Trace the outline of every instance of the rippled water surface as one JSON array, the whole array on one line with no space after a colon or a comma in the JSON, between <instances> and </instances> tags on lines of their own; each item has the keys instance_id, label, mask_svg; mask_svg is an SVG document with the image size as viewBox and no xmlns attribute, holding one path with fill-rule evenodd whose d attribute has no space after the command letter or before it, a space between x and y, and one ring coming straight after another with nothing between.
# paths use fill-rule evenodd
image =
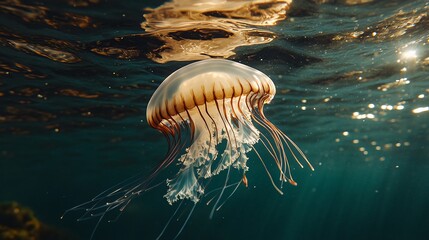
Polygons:
<instances>
[{"instance_id":1,"label":"rippled water surface","mask_svg":"<svg viewBox=\"0 0 429 240\"><path fill-rule=\"evenodd\" d=\"M146 123L146 106L155 89L169 74L192 61L212 57L226 57L258 69L271 77L277 88L276 98L265 108L265 115L301 147L315 167L315 171L292 164L298 186L284 185L284 195L280 195L273 189L260 162L252 154L249 163L249 188L241 187L210 220L211 207L204 198L198 205L179 238L184 239L428 239L429 209L429 75L429 6L427 1L348 1L282 1L239 10L245 15L216 9L205 12L204 17L163 10L159 1L74 0L25 1L21 0L2 0L0 7L0 202L14 201L32 209L39 220L61 232L68 239L89 239L97 220L75 222L80 214L73 212L60 219L65 210L90 199L102 191L135 174L148 174L164 157L168 145L163 136ZM163 197L167 186L162 185L133 200L116 222L109 222L117 213L102 220L93 239L155 239L176 209L177 204L170 206ZM191 204L187 203L182 212L173 220L164 237L171 240L181 227ZM159 176L160 180L173 177L179 167L171 166ZM226 175L222 174L212 181L222 183ZM177 18L193 16L191 22Z\"/></svg>"}]
</instances>

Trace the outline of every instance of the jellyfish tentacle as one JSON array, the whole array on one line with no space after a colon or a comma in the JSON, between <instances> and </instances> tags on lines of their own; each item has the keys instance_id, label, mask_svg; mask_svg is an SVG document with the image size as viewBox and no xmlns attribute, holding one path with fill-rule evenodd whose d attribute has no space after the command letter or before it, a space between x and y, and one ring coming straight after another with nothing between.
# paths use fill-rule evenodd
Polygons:
<instances>
[{"instance_id":1,"label":"jellyfish tentacle","mask_svg":"<svg viewBox=\"0 0 429 240\"><path fill-rule=\"evenodd\" d=\"M285 140L285 142L290 142L293 146L299 153L301 156L306 162L312 171L314 171L314 168L304 153L299 147L296 143L280 130L276 127L274 126L280 133L280 134Z\"/></svg>"},{"instance_id":2,"label":"jellyfish tentacle","mask_svg":"<svg viewBox=\"0 0 429 240\"><path fill-rule=\"evenodd\" d=\"M236 142L232 140L231 135L235 137L234 131L231 125L230 125L225 112L223 114L219 107L219 103L215 102L216 104L219 116L223 125L226 136L225 137L227 141L226 142L226 146L224 151L222 154L217 167L214 172L214 174L218 174L223 170L232 165L237 157L236 155L236 151L233 151L232 145L237 143Z\"/></svg>"},{"instance_id":3,"label":"jellyfish tentacle","mask_svg":"<svg viewBox=\"0 0 429 240\"><path fill-rule=\"evenodd\" d=\"M255 152L262 164L272 184L276 191L280 193L279 194L283 195L283 192L278 188L273 179L264 161L256 149L252 146L252 148Z\"/></svg>"},{"instance_id":4,"label":"jellyfish tentacle","mask_svg":"<svg viewBox=\"0 0 429 240\"><path fill-rule=\"evenodd\" d=\"M203 146L204 145L208 147L207 148L203 150L205 154L204 155L197 158L197 173L199 177L207 178L211 176L211 162L216 158L217 154L216 145L213 145L213 139L215 136L212 131L208 123L209 118L208 116L204 116L204 112L202 112L199 106L196 106L197 109L200 117L203 121L206 127L201 134L202 135L197 137L200 138L205 138L206 134L210 135L209 136L209 143L204 139L198 141L201 141Z\"/></svg>"},{"instance_id":5,"label":"jellyfish tentacle","mask_svg":"<svg viewBox=\"0 0 429 240\"><path fill-rule=\"evenodd\" d=\"M228 105L224 102L226 101L224 97L222 100L222 103L223 113L226 120L226 122L229 127L229 128L233 134L232 135L234 140L233 142L235 146L236 150L238 147L237 141L236 137L236 134L234 134L234 130L230 120L232 115L231 112L232 111L227 111L226 106ZM232 101L234 99L232 98L228 101ZM224 94L225 96L225 93Z\"/></svg>"},{"instance_id":6,"label":"jellyfish tentacle","mask_svg":"<svg viewBox=\"0 0 429 240\"><path fill-rule=\"evenodd\" d=\"M257 119L257 117L255 117L254 121L259 123L258 124L267 130L273 139L275 143L280 156L280 158L276 159L275 159L280 172L280 180L283 181L287 181L284 179L292 179L292 177L287 169L291 169L289 167L289 162L285 152L283 144L280 140L276 132L271 131L271 130L268 124L262 119ZM285 177L288 172L289 177Z\"/></svg>"},{"instance_id":7,"label":"jellyfish tentacle","mask_svg":"<svg viewBox=\"0 0 429 240\"><path fill-rule=\"evenodd\" d=\"M217 168L215 169L214 173L217 174L228 166L229 166L227 162L225 166L223 163L229 155L230 161L231 161L232 154L231 139L230 134L230 130L229 130L225 120L226 116L223 116L219 106L219 104L217 100L214 101L214 102L216 106L217 112L218 115L221 120L221 122L223 125L227 140L227 145L224 152L223 153Z\"/></svg>"},{"instance_id":8,"label":"jellyfish tentacle","mask_svg":"<svg viewBox=\"0 0 429 240\"><path fill-rule=\"evenodd\" d=\"M182 226L176 235L173 240L176 240L183 230L190 218L197 204L195 202L187 217L185 221L182 225Z\"/></svg>"},{"instance_id":9,"label":"jellyfish tentacle","mask_svg":"<svg viewBox=\"0 0 429 240\"><path fill-rule=\"evenodd\" d=\"M216 142L214 146L213 147L214 154L213 155L206 164L206 168L208 168L210 172L210 175L206 176L208 177L212 175L212 170L211 168L214 161L217 157L217 152L216 147L219 143L219 130L216 122L209 112L207 104L207 102L204 103L205 110L205 114L210 118L211 122L214 126L214 127L213 131L208 130L211 137L213 135L214 138ZM210 144L208 152L210 152L212 147L212 145ZM204 97L205 99L205 94Z\"/></svg>"},{"instance_id":10,"label":"jellyfish tentacle","mask_svg":"<svg viewBox=\"0 0 429 240\"><path fill-rule=\"evenodd\" d=\"M217 206L228 184L230 172L230 165L228 168L226 177L225 182L222 188L218 198L217 199L210 213L209 218L212 219Z\"/></svg>"},{"instance_id":11,"label":"jellyfish tentacle","mask_svg":"<svg viewBox=\"0 0 429 240\"><path fill-rule=\"evenodd\" d=\"M243 181L241 180L236 183L232 185L235 185L235 187L228 197L222 202L222 204L218 205L220 206L216 208L216 211L219 211L222 206L232 197L237 190L240 185Z\"/></svg>"},{"instance_id":12,"label":"jellyfish tentacle","mask_svg":"<svg viewBox=\"0 0 429 240\"><path fill-rule=\"evenodd\" d=\"M195 133L195 129L196 127L194 122L192 118L189 113L188 109L185 108L185 111L187 115L187 120L190 122L186 125L189 127L191 136L190 142L191 146L194 141ZM181 96L182 100L184 105L185 105L185 101L182 95Z\"/></svg>"},{"instance_id":13,"label":"jellyfish tentacle","mask_svg":"<svg viewBox=\"0 0 429 240\"><path fill-rule=\"evenodd\" d=\"M176 209L167 222L161 232L157 237L156 240L158 240L162 237L170 223L171 223L172 219L174 218L181 207L184 201L185 200L182 200Z\"/></svg>"},{"instance_id":14,"label":"jellyfish tentacle","mask_svg":"<svg viewBox=\"0 0 429 240\"><path fill-rule=\"evenodd\" d=\"M280 158L275 158L277 164L281 174L280 173L280 178L282 181L285 177L286 170L287 169L283 170L283 166L287 167L289 165L283 144L279 135L278 136L278 131L274 131L272 127L273 125L265 118L263 114L259 114L264 111L262 110L258 108L258 109L252 116L253 120L256 122L265 129L267 130L273 139L279 154Z\"/></svg>"},{"instance_id":15,"label":"jellyfish tentacle","mask_svg":"<svg viewBox=\"0 0 429 240\"><path fill-rule=\"evenodd\" d=\"M255 101L257 101L257 97L256 94L249 94L246 101L246 105L248 109L254 114L251 114L251 116L252 120L259 124L261 126L268 131L273 138L276 146L277 152L273 147L273 152L275 156L273 158L275 161L282 175L283 173L283 172L280 166L279 162L282 162L280 158L279 160L279 156L282 154L281 148L279 145L279 141L276 141L276 139L269 129L269 127L264 124L258 119L257 114L258 112L253 110L255 109L251 106L254 106L255 105ZM271 146L271 142L270 141L266 141L270 144Z\"/></svg>"}]
</instances>

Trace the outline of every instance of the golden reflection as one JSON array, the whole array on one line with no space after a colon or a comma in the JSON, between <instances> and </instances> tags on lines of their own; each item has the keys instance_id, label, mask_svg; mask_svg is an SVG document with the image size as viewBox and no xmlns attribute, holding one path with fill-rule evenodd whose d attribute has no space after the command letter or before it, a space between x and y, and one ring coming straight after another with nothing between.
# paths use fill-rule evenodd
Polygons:
<instances>
[{"instance_id":1,"label":"golden reflection","mask_svg":"<svg viewBox=\"0 0 429 240\"><path fill-rule=\"evenodd\" d=\"M56 118L56 115L53 114L48 112L38 110L31 108L27 108L11 106L7 106L5 109L5 114L0 115L0 123L3 122L9 122L13 123L20 122L46 122L48 121Z\"/></svg>"},{"instance_id":2,"label":"golden reflection","mask_svg":"<svg viewBox=\"0 0 429 240\"><path fill-rule=\"evenodd\" d=\"M178 26L192 26L200 21L205 22L229 22L235 25L242 24L257 26L271 26L276 24L277 22L286 18L286 11L293 0L257 0L251 1L241 0L225 0L221 1L211 0L173 0L172 2L168 2L155 9L144 9L149 12L143 15L147 22L142 22L142 28L149 32L167 28L174 28Z\"/></svg>"},{"instance_id":3,"label":"golden reflection","mask_svg":"<svg viewBox=\"0 0 429 240\"><path fill-rule=\"evenodd\" d=\"M419 28L425 29L429 22L428 14L429 6L425 6L424 8L408 12L400 11L394 15L380 22L374 26L367 27L364 31L355 31L350 33L335 35L332 39L336 41L347 41L356 39L375 42L382 42L391 40L395 40L400 37L406 34L410 34L413 32L422 30Z\"/></svg>"},{"instance_id":4,"label":"golden reflection","mask_svg":"<svg viewBox=\"0 0 429 240\"><path fill-rule=\"evenodd\" d=\"M247 46L271 42L275 38L275 34L269 31L256 28L262 26L271 26L286 18L286 13L292 0L264 0L248 1L232 0L218 1L212 0L190 1L182 1L176 0L165 4L155 9L144 9L148 12L144 15L145 21L141 25L147 34L160 40L163 44L147 54L147 57L157 62L201 60L212 57L220 57L227 58L235 54L234 50L240 46ZM107 54L122 50L113 48L102 53Z\"/></svg>"},{"instance_id":5,"label":"golden reflection","mask_svg":"<svg viewBox=\"0 0 429 240\"><path fill-rule=\"evenodd\" d=\"M67 0L67 3L72 6L75 7L87 7L91 5L94 5L100 3L100 0Z\"/></svg>"},{"instance_id":6,"label":"golden reflection","mask_svg":"<svg viewBox=\"0 0 429 240\"><path fill-rule=\"evenodd\" d=\"M89 94L78 90L72 89L62 89L58 91L65 96L70 96L82 98L91 99L97 98L101 95L99 94Z\"/></svg>"},{"instance_id":7,"label":"golden reflection","mask_svg":"<svg viewBox=\"0 0 429 240\"><path fill-rule=\"evenodd\" d=\"M339 3L347 5L356 5L370 3L374 1L375 0L316 0L316 2L320 4L325 3Z\"/></svg>"},{"instance_id":8,"label":"golden reflection","mask_svg":"<svg viewBox=\"0 0 429 240\"><path fill-rule=\"evenodd\" d=\"M377 87L378 90L385 91L389 90L389 89L405 85L409 84L411 82L406 78L403 78L396 80L393 82L380 85L382 86Z\"/></svg>"},{"instance_id":9,"label":"golden reflection","mask_svg":"<svg viewBox=\"0 0 429 240\"><path fill-rule=\"evenodd\" d=\"M48 77L44 74L39 73L34 71L29 67L23 64L19 63L10 63L0 62L0 76L10 76L18 73L23 74L24 77L31 79L40 79Z\"/></svg>"},{"instance_id":10,"label":"golden reflection","mask_svg":"<svg viewBox=\"0 0 429 240\"><path fill-rule=\"evenodd\" d=\"M213 23L204 23L200 22L197 27L193 26L188 26L181 28L177 27L175 30L167 29L158 30L152 34L165 42L163 46L147 54L147 57L157 62L163 63L170 61L186 61L206 59L212 57L221 57L226 58L235 55L234 49L240 46L244 46L267 43L272 41L275 37L273 33L266 31L247 28L238 28L232 24L228 23L217 24Z\"/></svg>"},{"instance_id":11,"label":"golden reflection","mask_svg":"<svg viewBox=\"0 0 429 240\"><path fill-rule=\"evenodd\" d=\"M6 0L1 2L0 3L0 12L17 16L26 22L35 23L40 23L45 24L53 28L57 29L63 27L72 27L83 28L96 27L96 24L93 23L90 17L76 14L72 13L62 12L55 12L51 10L44 6L36 5L32 5L23 3L19 0Z\"/></svg>"},{"instance_id":12,"label":"golden reflection","mask_svg":"<svg viewBox=\"0 0 429 240\"><path fill-rule=\"evenodd\" d=\"M0 29L0 44L13 48L24 53L33 54L50 59L51 60L63 63L76 63L82 61L76 55L66 50L70 50L77 51L81 48L78 43L73 43L68 41L56 39L37 36L38 37L32 37L21 35L14 33L8 31L4 29ZM0 65L0 70L9 68L10 70L4 72L7 74L11 72L19 72L13 70L9 67ZM16 65L19 67L25 67L24 71L31 72L30 68L23 65L22 66ZM37 78L37 76L33 76L33 78ZM0 75L5 74L0 72Z\"/></svg>"},{"instance_id":13,"label":"golden reflection","mask_svg":"<svg viewBox=\"0 0 429 240\"><path fill-rule=\"evenodd\" d=\"M18 50L28 53L32 53L58 62L67 63L73 63L80 62L81 60L73 54L65 51L59 50L54 49L46 45L34 44L29 43L24 40L8 40L10 46L11 46Z\"/></svg>"},{"instance_id":14,"label":"golden reflection","mask_svg":"<svg viewBox=\"0 0 429 240\"><path fill-rule=\"evenodd\" d=\"M105 56L115 56L120 59L126 59L135 58L139 56L140 56L140 51L133 49L127 49L115 47L98 47L90 49L92 52Z\"/></svg>"}]
</instances>

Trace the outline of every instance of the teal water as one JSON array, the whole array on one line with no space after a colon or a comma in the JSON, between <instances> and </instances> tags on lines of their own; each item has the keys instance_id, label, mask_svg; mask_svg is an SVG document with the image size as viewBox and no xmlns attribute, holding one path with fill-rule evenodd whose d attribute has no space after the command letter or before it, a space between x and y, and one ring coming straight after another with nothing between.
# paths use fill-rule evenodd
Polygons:
<instances>
[{"instance_id":1,"label":"teal water","mask_svg":"<svg viewBox=\"0 0 429 240\"><path fill-rule=\"evenodd\" d=\"M374 1L364 4L348 4L344 1L329 1L323 4L310 1L295 1L286 19L273 26L263 28L278 34L271 43L237 49L237 54L229 58L260 70L272 78L277 88L277 96L265 109L265 115L297 143L316 168L314 172L294 166L294 177L299 186L285 185L283 197L273 189L260 162L253 156L249 162L249 188L241 187L210 220L211 207L204 201L198 205L179 238L184 239L429 239L429 154L427 148L429 141L429 48L429 4L421 1ZM89 239L96 221L76 222L79 213L71 213L60 219L65 210L90 199L102 191L135 174L148 174L163 158L168 146L162 135L146 125L146 106L152 94L166 76L190 62L157 63L141 55L122 59L113 54L105 56L94 51L100 43L111 46L123 38L122 46L143 52L147 51L149 40L130 37L141 32L142 8L157 7L161 2L113 1L88 1L88 6L75 6L84 1L1 1L0 9L0 201L16 201L32 209L40 220L64 231L78 239ZM93 239L155 239L176 209L176 205L170 206L163 197L167 188L163 185L135 199L116 222L102 221ZM191 205L188 204L166 233L165 239L172 239L180 228ZM160 180L173 176L178 167L172 166L159 176ZM222 183L224 174L212 181ZM63 51L57 55L45 49Z\"/></svg>"}]
</instances>

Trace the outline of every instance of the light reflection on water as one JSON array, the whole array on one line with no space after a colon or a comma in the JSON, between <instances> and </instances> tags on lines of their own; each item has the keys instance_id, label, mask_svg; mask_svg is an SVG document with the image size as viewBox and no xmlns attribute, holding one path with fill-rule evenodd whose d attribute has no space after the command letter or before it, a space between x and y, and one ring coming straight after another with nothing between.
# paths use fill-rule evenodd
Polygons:
<instances>
[{"instance_id":1,"label":"light reflection on water","mask_svg":"<svg viewBox=\"0 0 429 240\"><path fill-rule=\"evenodd\" d=\"M249 189L240 189L212 221L207 219L208 210L200 206L183 234L183 238L242 238L255 239L268 238L391 239L411 238L420 240L429 235L424 224L429 221L428 166L428 75L429 65L428 4L424 1L295 1L271 23L266 25L247 21L239 24L249 36L244 44L239 32L224 26L224 35L217 31L183 31L174 35L174 25L157 36L141 28L150 24L141 9L162 9L163 2L148 2L92 0L35 2L31 1L8 0L0 3L0 52L0 163L1 201L15 200L34 209L39 218L56 227L65 228L84 239L89 235L92 224L76 224L73 218L58 221L62 211L91 197L141 169L147 171L163 158L164 139L145 124L145 109L150 96L165 77L188 62L176 61L195 59L176 53L172 60L153 53L157 49L165 49L165 42L161 37L169 36L171 41L179 41L181 46L198 43L204 47L211 46L201 39L216 39L226 46L220 53L200 55L228 57L259 69L271 77L277 86L277 96L266 109L266 115L300 145L317 168L313 174L295 172L300 180L299 187L286 189L284 198L277 196L272 190L257 162L252 162ZM130 239L155 238L174 209L166 204L162 196L166 189L159 189L145 195L130 206L126 214L115 224L102 225L95 239L116 239L126 234ZM217 19L236 19L221 12L212 12L208 16ZM207 20L204 26L215 27Z\"/></svg>"}]
</instances>

